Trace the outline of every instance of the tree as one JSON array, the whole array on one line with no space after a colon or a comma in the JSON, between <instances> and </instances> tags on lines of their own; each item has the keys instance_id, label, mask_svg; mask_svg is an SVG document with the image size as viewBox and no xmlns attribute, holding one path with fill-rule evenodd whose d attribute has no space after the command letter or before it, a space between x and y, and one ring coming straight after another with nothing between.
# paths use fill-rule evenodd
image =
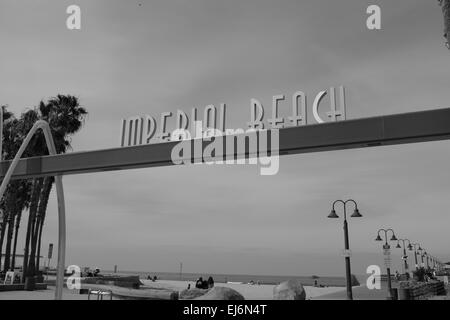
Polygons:
<instances>
[{"instance_id":1,"label":"tree","mask_svg":"<svg viewBox=\"0 0 450 320\"><path fill-rule=\"evenodd\" d=\"M2 198L4 199L0 199L0 209L3 220L0 224L0 265L2 264L3 242L5 238L5 233L6 231L8 218L7 213L5 206L5 197ZM3 131L3 137L8 136L8 131L10 128L7 124L11 119L15 119L12 113L8 111L8 106L4 105L6 106L1 106L3 113L3 124L4 122ZM1 154L2 159L5 159L5 149L2 149L2 156Z\"/></svg>"},{"instance_id":2,"label":"tree","mask_svg":"<svg viewBox=\"0 0 450 320\"><path fill-rule=\"evenodd\" d=\"M25 245L23 264L23 275L24 273L23 281L25 281L27 277L34 277L34 269L29 269L29 258L30 246L32 238L32 234L33 226L36 220L36 214L39 196L40 191L42 187L43 178L33 178L30 194L29 213L27 227ZM35 108L28 110L21 115L20 120L17 125L18 130L23 138L24 139L33 126L35 122L40 120ZM45 155L43 144L45 144L45 139L41 131L38 131L33 137L24 153L23 157L28 157L41 155ZM29 285L33 287L33 284Z\"/></svg>"},{"instance_id":3,"label":"tree","mask_svg":"<svg viewBox=\"0 0 450 320\"><path fill-rule=\"evenodd\" d=\"M440 5L442 6L442 9L444 17L444 36L446 39L446 45L450 50L450 0L438 0Z\"/></svg>"},{"instance_id":4,"label":"tree","mask_svg":"<svg viewBox=\"0 0 450 320\"><path fill-rule=\"evenodd\" d=\"M42 234L46 213L48 202L52 187L55 180L53 176L51 177L47 177L45 178L39 203L38 210L38 221L36 234L37 236L37 249L36 262L36 266L39 267L40 263L41 244Z\"/></svg>"},{"instance_id":5,"label":"tree","mask_svg":"<svg viewBox=\"0 0 450 320\"><path fill-rule=\"evenodd\" d=\"M0 201L0 209L4 218L1 223L0 242L0 266L2 257L4 240L6 239L4 270L15 267L15 258L19 228L23 210L28 208L29 212L27 226L23 267L24 278L33 278L39 265L42 235L48 202L54 181L54 176L29 180L15 180L10 183L3 197ZM71 146L71 136L81 129L87 112L80 104L76 97L68 95L59 95L45 102L41 101L38 107L29 109L22 113L20 119L16 119L12 113L8 112L6 106L2 106L4 119L3 126L3 159L8 160L13 159L25 138L38 119L48 121L54 141L57 153L65 153ZM25 157L48 155L48 149L43 132L39 130L32 138L23 155Z\"/></svg>"},{"instance_id":6,"label":"tree","mask_svg":"<svg viewBox=\"0 0 450 320\"><path fill-rule=\"evenodd\" d=\"M77 98L69 95L59 95L45 102L41 101L38 108L34 109L35 115L28 115L28 119L41 119L48 122L53 136L57 153L65 153L71 146L71 136L80 130L82 126L87 113L85 109L81 107ZM54 181L53 177L37 178L31 197L30 208L30 228L27 232L30 242L30 255L27 268L29 272L29 276L34 276L39 266L40 253L42 233L48 201ZM34 151L40 153L49 154L45 142L43 134L36 136L36 140L33 144Z\"/></svg>"},{"instance_id":7,"label":"tree","mask_svg":"<svg viewBox=\"0 0 450 320\"><path fill-rule=\"evenodd\" d=\"M12 181L8 186L8 190L6 194L5 205L7 227L6 236L5 258L4 263L4 272L8 271L11 266L11 248L14 226L16 209L17 205L16 206L17 200L17 192L14 191L18 186L18 181Z\"/></svg>"},{"instance_id":8,"label":"tree","mask_svg":"<svg viewBox=\"0 0 450 320\"><path fill-rule=\"evenodd\" d=\"M8 185L7 190L0 204L2 212L4 216L4 220L1 227L2 228L0 238L0 248L3 248L3 242L6 236L5 258L4 265L4 271L14 267L11 263L11 253L14 230L18 228L18 220L16 219L17 215L21 213L23 205L26 201L26 190L22 188L23 181L15 180ZM3 126L3 138L2 159L11 160L18 150L21 144L19 132L17 130L17 125L18 121L11 112L7 111L7 107L3 105L2 109L4 121ZM2 250L0 250L0 264L1 262L1 258ZM13 255L15 255L15 247L13 250Z\"/></svg>"},{"instance_id":9,"label":"tree","mask_svg":"<svg viewBox=\"0 0 450 320\"><path fill-rule=\"evenodd\" d=\"M6 208L4 202L6 201L2 200L0 204L0 208L2 216L2 220L0 224L0 229L1 227L0 234L0 266L3 254L3 246L4 238L7 227L7 222L8 218Z\"/></svg>"},{"instance_id":10,"label":"tree","mask_svg":"<svg viewBox=\"0 0 450 320\"><path fill-rule=\"evenodd\" d=\"M17 211L16 216L14 236L13 249L12 253L11 268L14 269L15 267L16 258L17 242L20 224L23 211L29 208L30 197L31 187L31 182L28 180L21 180L18 190L18 201L20 210Z\"/></svg>"}]
</instances>

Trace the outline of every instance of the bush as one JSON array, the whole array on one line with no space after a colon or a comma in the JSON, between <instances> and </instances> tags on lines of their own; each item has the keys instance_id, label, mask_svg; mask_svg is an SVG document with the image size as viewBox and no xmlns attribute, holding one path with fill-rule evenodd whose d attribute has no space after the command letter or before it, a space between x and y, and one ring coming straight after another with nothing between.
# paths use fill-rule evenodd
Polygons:
<instances>
[{"instance_id":1,"label":"bush","mask_svg":"<svg viewBox=\"0 0 450 320\"><path fill-rule=\"evenodd\" d=\"M399 284L399 288L404 289L413 289L420 288L423 284L415 280L410 280L406 281L401 281L397 284Z\"/></svg>"},{"instance_id":2,"label":"bush","mask_svg":"<svg viewBox=\"0 0 450 320\"><path fill-rule=\"evenodd\" d=\"M422 267L413 272L414 279L420 282L424 282L425 280L425 276L427 273L425 269L425 268Z\"/></svg>"}]
</instances>

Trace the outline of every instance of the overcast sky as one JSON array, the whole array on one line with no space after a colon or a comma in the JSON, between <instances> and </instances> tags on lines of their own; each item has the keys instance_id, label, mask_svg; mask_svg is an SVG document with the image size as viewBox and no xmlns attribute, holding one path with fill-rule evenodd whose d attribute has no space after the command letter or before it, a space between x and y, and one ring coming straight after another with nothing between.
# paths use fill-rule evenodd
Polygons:
<instances>
[{"instance_id":1,"label":"overcast sky","mask_svg":"<svg viewBox=\"0 0 450 320\"><path fill-rule=\"evenodd\" d=\"M78 151L119 147L120 118L148 114L158 117L162 111L191 110L195 105L201 113L206 105L227 103L227 127L242 129L249 120L250 98L258 98L269 113L272 95L283 94L289 97L297 90L306 91L310 104L317 93L332 86L346 85L347 91L347 118L352 119L372 116L449 107L449 53L443 45L443 17L437 1L419 0L326 0L260 0L44 1L0 0L0 102L18 113L58 93L76 95L89 112L84 129L73 138L73 150ZM67 263L108 269L154 271L177 272L182 260L185 272L299 275L344 275L342 221L327 219L333 199L352 198L358 202L363 218L349 220L353 272L362 275L369 264L383 265L380 243L373 241L379 228L392 226L400 237L409 238L444 260L449 259L450 194L449 141L398 146L317 153L282 157L278 175L261 177L256 166L182 166L89 174L64 177L67 213ZM53 193L49 206L43 243L45 253L49 242L57 243L57 221L56 200ZM382 31L369 31L366 27L366 9L369 4L379 4L382 10ZM72 4L80 5L82 12L81 30L68 30L66 8ZM281 103L280 114L290 115L290 103ZM400 251L396 248L394 255L395 269L400 270ZM25 238L24 220L20 237Z\"/></svg>"}]
</instances>

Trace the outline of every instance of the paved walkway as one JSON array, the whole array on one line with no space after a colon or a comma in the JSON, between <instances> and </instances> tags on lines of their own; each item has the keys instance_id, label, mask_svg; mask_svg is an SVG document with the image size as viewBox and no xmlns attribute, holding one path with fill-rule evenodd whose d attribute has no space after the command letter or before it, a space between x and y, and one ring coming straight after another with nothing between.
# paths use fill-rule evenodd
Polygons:
<instances>
[{"instance_id":1,"label":"paved walkway","mask_svg":"<svg viewBox=\"0 0 450 320\"><path fill-rule=\"evenodd\" d=\"M0 292L0 300L53 300L54 298L55 287L50 286L47 290L25 291L16 291ZM63 294L63 300L88 300L88 295L86 294L81 295L65 288L64 287ZM109 300L109 297L105 297L104 300ZM95 297L91 296L91 300L95 299ZM117 300L114 297L113 300Z\"/></svg>"},{"instance_id":2,"label":"paved walkway","mask_svg":"<svg viewBox=\"0 0 450 320\"><path fill-rule=\"evenodd\" d=\"M387 282L381 282L381 289L368 289L365 284L352 288L353 298L355 300L386 300L388 295ZM314 300L347 300L347 294L346 289L342 291L333 293L314 298Z\"/></svg>"}]
</instances>

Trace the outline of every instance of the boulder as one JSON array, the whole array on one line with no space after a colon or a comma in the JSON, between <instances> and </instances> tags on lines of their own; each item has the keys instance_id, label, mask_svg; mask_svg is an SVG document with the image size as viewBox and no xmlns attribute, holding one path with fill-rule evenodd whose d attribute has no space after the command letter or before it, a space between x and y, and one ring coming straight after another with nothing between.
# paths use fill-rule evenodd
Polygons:
<instances>
[{"instance_id":1,"label":"boulder","mask_svg":"<svg viewBox=\"0 0 450 320\"><path fill-rule=\"evenodd\" d=\"M186 289L180 292L179 295L179 299L184 299L188 300L189 299L193 299L206 294L209 290L210 289L204 289L192 288L190 289Z\"/></svg>"},{"instance_id":2,"label":"boulder","mask_svg":"<svg viewBox=\"0 0 450 320\"><path fill-rule=\"evenodd\" d=\"M244 298L240 293L233 289L225 287L214 287L211 289L205 294L195 298L194 300L245 300Z\"/></svg>"},{"instance_id":3,"label":"boulder","mask_svg":"<svg viewBox=\"0 0 450 320\"><path fill-rule=\"evenodd\" d=\"M81 283L86 284L98 284L111 285L123 287L128 288L139 289L142 284L138 276L113 276L106 275L102 276L81 278Z\"/></svg>"},{"instance_id":4,"label":"boulder","mask_svg":"<svg viewBox=\"0 0 450 320\"><path fill-rule=\"evenodd\" d=\"M290 280L283 282L273 288L273 296L274 300L306 300L306 293L301 283L297 280Z\"/></svg>"}]
</instances>

